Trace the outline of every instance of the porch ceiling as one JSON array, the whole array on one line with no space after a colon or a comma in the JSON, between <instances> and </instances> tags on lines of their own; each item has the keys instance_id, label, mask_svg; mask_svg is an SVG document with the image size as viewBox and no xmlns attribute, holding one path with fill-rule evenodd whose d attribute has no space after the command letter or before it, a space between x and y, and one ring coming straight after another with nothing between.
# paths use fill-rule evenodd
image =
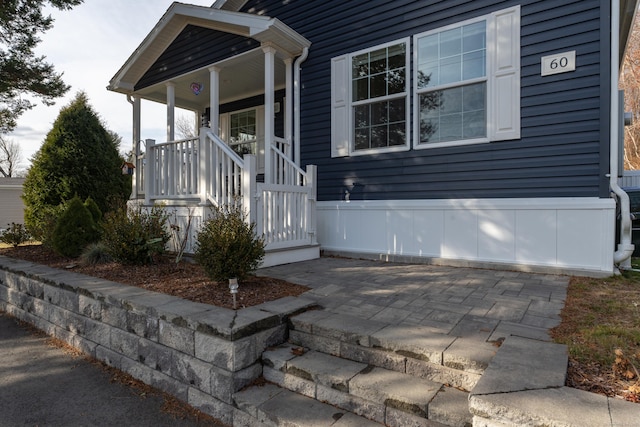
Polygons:
<instances>
[{"instance_id":1,"label":"porch ceiling","mask_svg":"<svg viewBox=\"0 0 640 427\"><path fill-rule=\"evenodd\" d=\"M126 94L133 94L135 85L186 26L193 25L248 37L276 48L278 57L294 57L300 55L305 47L310 46L310 42L277 19L269 17L174 2L145 39L110 81L107 89ZM232 90L240 90L247 93L259 93L263 87L263 78L256 79L255 76L264 76L264 61L262 50L258 52L250 52L226 63L214 64L223 66L220 82L221 100L229 97ZM198 108L204 104L202 99L205 95L208 99L209 74L206 68L171 80L176 84L176 103L180 102L182 107L189 108L188 104L196 102L193 108ZM167 90L163 84L141 90L138 94L145 98L165 103ZM194 80L205 84L205 90L195 99L189 87ZM276 67L283 66L282 61L276 61ZM283 74L276 68L276 75ZM276 82L277 87L284 82Z\"/></svg>"},{"instance_id":2,"label":"porch ceiling","mask_svg":"<svg viewBox=\"0 0 640 427\"><path fill-rule=\"evenodd\" d=\"M264 93L264 54L260 48L237 56L225 61L215 64L220 70L219 88L220 92L220 104ZM203 111L210 103L210 73L207 67L170 80L175 84L175 102L177 107L197 111ZM135 92L138 97L165 104L167 99L167 85L163 82ZM275 64L275 89L285 88L285 67L283 61L276 59ZM199 83L203 85L202 91L196 96L191 87L192 83Z\"/></svg>"}]
</instances>

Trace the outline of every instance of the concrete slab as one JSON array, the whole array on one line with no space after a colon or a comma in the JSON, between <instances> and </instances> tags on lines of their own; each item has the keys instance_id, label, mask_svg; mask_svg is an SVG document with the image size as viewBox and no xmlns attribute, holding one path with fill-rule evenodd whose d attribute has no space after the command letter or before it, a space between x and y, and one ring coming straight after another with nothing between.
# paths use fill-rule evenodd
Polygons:
<instances>
[{"instance_id":1,"label":"concrete slab","mask_svg":"<svg viewBox=\"0 0 640 427\"><path fill-rule=\"evenodd\" d=\"M311 351L289 361L286 366L286 372L315 382L322 385L347 393L349 392L349 383L352 378L367 368L366 364L340 358L315 351Z\"/></svg>"},{"instance_id":2,"label":"concrete slab","mask_svg":"<svg viewBox=\"0 0 640 427\"><path fill-rule=\"evenodd\" d=\"M283 389L275 385L266 383L266 385L251 387L239 392L235 393L233 397L234 404L240 409L256 418L258 417L257 408L265 402L273 398L282 392Z\"/></svg>"},{"instance_id":3,"label":"concrete slab","mask_svg":"<svg viewBox=\"0 0 640 427\"><path fill-rule=\"evenodd\" d=\"M350 383L350 393L361 398L377 402L383 403L387 406L413 414L423 418L427 418L429 404L443 385L441 384L380 368L375 368L370 371L366 371L354 377Z\"/></svg>"},{"instance_id":4,"label":"concrete slab","mask_svg":"<svg viewBox=\"0 0 640 427\"><path fill-rule=\"evenodd\" d=\"M375 422L355 415L350 413L346 413L336 421L331 427L380 427L381 424Z\"/></svg>"},{"instance_id":5,"label":"concrete slab","mask_svg":"<svg viewBox=\"0 0 640 427\"><path fill-rule=\"evenodd\" d=\"M638 424L640 420L640 404L625 401L615 398L609 398L608 402L611 419L611 425L615 427L620 426L620 427L627 426L633 426Z\"/></svg>"},{"instance_id":6,"label":"concrete slab","mask_svg":"<svg viewBox=\"0 0 640 427\"><path fill-rule=\"evenodd\" d=\"M370 336L388 325L386 322L379 321L341 314L334 314L334 315L323 317L318 316L312 328L314 334L350 343L362 345L367 347L371 346L370 340Z\"/></svg>"},{"instance_id":7,"label":"concrete slab","mask_svg":"<svg viewBox=\"0 0 640 427\"><path fill-rule=\"evenodd\" d=\"M565 387L538 390L533 390L477 396L471 395L469 405L472 413L483 418L490 418L495 425L500 422L510 425L547 425L573 427L595 427L612 426L610 417L607 397L583 391Z\"/></svg>"},{"instance_id":8,"label":"concrete slab","mask_svg":"<svg viewBox=\"0 0 640 427\"><path fill-rule=\"evenodd\" d=\"M494 341L503 340L511 335L542 341L550 341L551 339L548 330L544 328L526 325L519 323L501 321L493 332L489 338L489 341Z\"/></svg>"},{"instance_id":9,"label":"concrete slab","mask_svg":"<svg viewBox=\"0 0 640 427\"><path fill-rule=\"evenodd\" d=\"M260 405L257 410L258 416L258 420L262 422L271 422L277 425L283 425L294 427L324 427L333 425L345 415L345 411L304 396L285 390L273 398L268 400ZM366 419L361 419L364 424Z\"/></svg>"},{"instance_id":10,"label":"concrete slab","mask_svg":"<svg viewBox=\"0 0 640 427\"><path fill-rule=\"evenodd\" d=\"M486 341L490 336L501 321L494 319L490 319L483 316L469 315L465 315L460 321L451 331L450 335L462 337L481 339Z\"/></svg>"},{"instance_id":11,"label":"concrete slab","mask_svg":"<svg viewBox=\"0 0 640 427\"><path fill-rule=\"evenodd\" d=\"M566 346L554 343L544 342L512 336L506 339L477 384L471 394L480 395L515 392L525 390L545 389L551 387L561 387L565 385L568 358Z\"/></svg>"},{"instance_id":12,"label":"concrete slab","mask_svg":"<svg viewBox=\"0 0 640 427\"><path fill-rule=\"evenodd\" d=\"M442 355L445 349L449 347L456 338L434 332L433 328L412 326L389 326L375 333L371 337L371 341L372 347L377 347L405 355L405 356L427 361L437 364L442 364Z\"/></svg>"},{"instance_id":13,"label":"concrete slab","mask_svg":"<svg viewBox=\"0 0 640 427\"><path fill-rule=\"evenodd\" d=\"M443 364L448 367L460 370L479 374L483 373L497 352L498 348L492 344L479 339L469 338L458 338L444 351L443 358Z\"/></svg>"},{"instance_id":14,"label":"concrete slab","mask_svg":"<svg viewBox=\"0 0 640 427\"><path fill-rule=\"evenodd\" d=\"M288 361L296 357L295 351L300 351L304 352L308 350L300 347L285 343L277 347L271 349L267 349L262 355L262 361L264 365L274 369L283 371L286 369L286 365Z\"/></svg>"},{"instance_id":15,"label":"concrete slab","mask_svg":"<svg viewBox=\"0 0 640 427\"><path fill-rule=\"evenodd\" d=\"M468 401L469 394L451 387L443 387L437 394L429 405L428 410L428 416L429 420L436 421L451 427L465 427L471 425L472 420L472 416L469 410Z\"/></svg>"}]
</instances>

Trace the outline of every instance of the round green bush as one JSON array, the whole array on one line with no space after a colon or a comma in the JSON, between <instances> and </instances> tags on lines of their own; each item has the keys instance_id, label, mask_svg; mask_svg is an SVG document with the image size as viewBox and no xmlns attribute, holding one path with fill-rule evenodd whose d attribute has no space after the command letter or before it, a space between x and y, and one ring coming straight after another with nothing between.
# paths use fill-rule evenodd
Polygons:
<instances>
[{"instance_id":1,"label":"round green bush","mask_svg":"<svg viewBox=\"0 0 640 427\"><path fill-rule=\"evenodd\" d=\"M156 256L162 255L165 251L165 247L170 237L166 226L168 215L161 206L154 206L149 211L139 206L127 207L125 203L120 202L104 215L102 224L102 242L111 256L117 261L124 264L143 264L153 262Z\"/></svg>"},{"instance_id":2,"label":"round green bush","mask_svg":"<svg viewBox=\"0 0 640 427\"><path fill-rule=\"evenodd\" d=\"M58 253L65 256L74 258L79 256L83 249L89 244L99 240L100 234L93 219L92 215L82 202L79 197L76 196L67 203L62 214L58 219L52 235L52 247Z\"/></svg>"},{"instance_id":3,"label":"round green bush","mask_svg":"<svg viewBox=\"0 0 640 427\"><path fill-rule=\"evenodd\" d=\"M254 223L249 224L245 221L246 217L240 205L236 204L213 208L211 217L205 221L197 236L195 259L203 268L208 276L214 281L225 282L232 278L241 280L260 266L265 254L264 247L264 239L256 237Z\"/></svg>"}]
</instances>

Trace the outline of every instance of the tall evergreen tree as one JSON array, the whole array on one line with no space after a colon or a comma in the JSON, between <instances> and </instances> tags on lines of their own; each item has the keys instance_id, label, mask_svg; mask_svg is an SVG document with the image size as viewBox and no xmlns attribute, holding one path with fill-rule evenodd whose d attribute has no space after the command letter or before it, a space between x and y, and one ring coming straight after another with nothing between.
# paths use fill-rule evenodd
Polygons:
<instances>
[{"instance_id":1,"label":"tall evergreen tree","mask_svg":"<svg viewBox=\"0 0 640 427\"><path fill-rule=\"evenodd\" d=\"M23 199L25 203L25 225L37 238L46 239L53 225L51 219L59 210L60 205L76 196L83 200L91 198L102 212L107 212L111 197L126 200L130 194L131 184L130 177L121 173L120 167L123 160L118 151L118 141L113 134L106 130L98 116L89 105L86 94L80 92L70 104L62 109L39 151L34 156L23 187Z\"/></svg>"},{"instance_id":2,"label":"tall evergreen tree","mask_svg":"<svg viewBox=\"0 0 640 427\"><path fill-rule=\"evenodd\" d=\"M84 0L0 0L0 133L8 133L16 127L18 116L35 105L25 95L35 98L39 98L47 105L51 105L55 98L62 96L69 88L63 81L60 74L56 73L53 65L46 62L44 57L35 55L34 49L41 40L39 35L52 27L53 23L52 17L43 15L42 10L46 3L60 10L67 10L81 3Z\"/></svg>"}]
</instances>

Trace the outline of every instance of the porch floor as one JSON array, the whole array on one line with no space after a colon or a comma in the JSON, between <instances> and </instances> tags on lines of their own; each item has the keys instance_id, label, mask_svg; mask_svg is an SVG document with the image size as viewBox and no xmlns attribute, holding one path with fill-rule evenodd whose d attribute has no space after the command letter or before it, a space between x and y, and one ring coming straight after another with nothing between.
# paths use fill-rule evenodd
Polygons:
<instances>
[{"instance_id":1,"label":"porch floor","mask_svg":"<svg viewBox=\"0 0 640 427\"><path fill-rule=\"evenodd\" d=\"M485 341L496 341L512 335L543 341L550 341L548 330L560 323L560 312L564 305L569 277L556 275L414 264L382 263L373 261L331 257L324 257L319 259L259 269L258 274L282 279L313 288L303 296L314 300L325 310L338 314L343 314L395 325L429 327L439 333Z\"/></svg>"}]
</instances>

